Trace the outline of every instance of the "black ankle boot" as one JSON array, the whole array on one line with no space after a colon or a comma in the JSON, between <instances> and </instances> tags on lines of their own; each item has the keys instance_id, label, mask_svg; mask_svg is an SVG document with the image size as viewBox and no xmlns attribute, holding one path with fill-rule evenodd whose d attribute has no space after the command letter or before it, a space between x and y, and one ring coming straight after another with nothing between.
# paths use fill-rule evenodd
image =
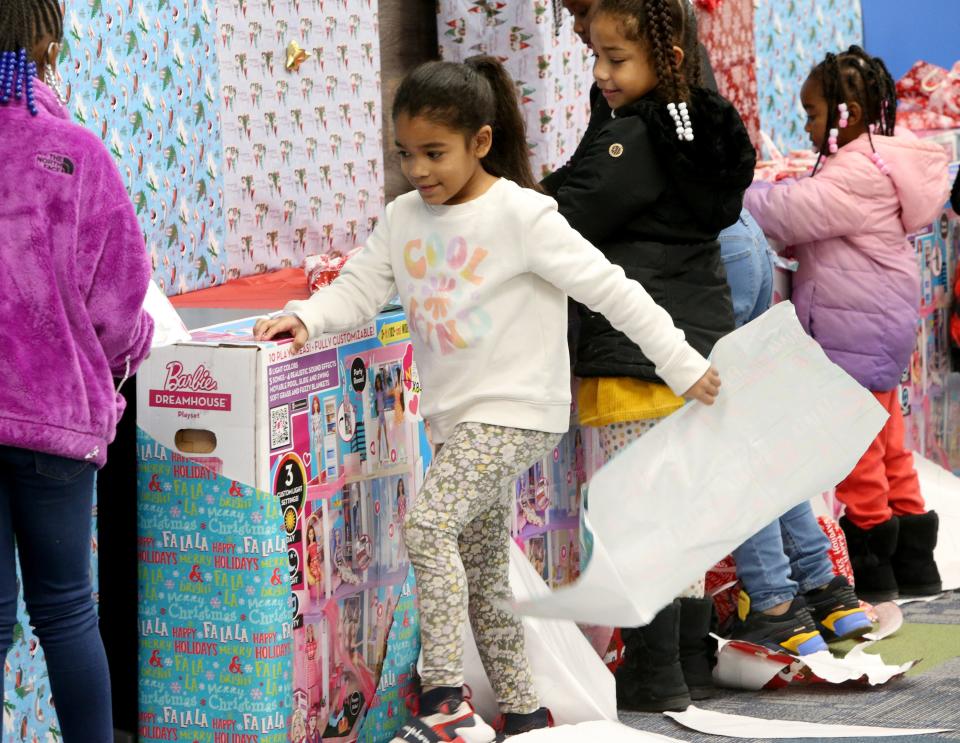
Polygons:
<instances>
[{"instance_id":1,"label":"black ankle boot","mask_svg":"<svg viewBox=\"0 0 960 743\"><path fill-rule=\"evenodd\" d=\"M685 682L692 700L702 700L712 697L715 692L712 674L713 661L716 650L716 642L709 636L713 614L714 606L712 598L680 598L679 648L680 662Z\"/></svg>"},{"instance_id":2,"label":"black ankle boot","mask_svg":"<svg viewBox=\"0 0 960 743\"><path fill-rule=\"evenodd\" d=\"M900 596L925 596L940 593L942 589L941 578L933 554L937 542L939 519L935 510L924 514L899 516L899 534L896 549L891 558L892 567L898 584Z\"/></svg>"},{"instance_id":3,"label":"black ankle boot","mask_svg":"<svg viewBox=\"0 0 960 743\"><path fill-rule=\"evenodd\" d=\"M899 527L899 522L896 516L868 530L857 527L844 515L839 522L844 532L854 575L856 594L860 599L874 603L896 599L899 595L897 580L890 560L897 546Z\"/></svg>"},{"instance_id":4,"label":"black ankle boot","mask_svg":"<svg viewBox=\"0 0 960 743\"><path fill-rule=\"evenodd\" d=\"M646 712L683 711L692 703L680 663L679 648L680 602L675 600L656 615L651 623L641 628L626 628L621 631L624 647L624 661L616 672L618 708Z\"/></svg>"},{"instance_id":5,"label":"black ankle boot","mask_svg":"<svg viewBox=\"0 0 960 743\"><path fill-rule=\"evenodd\" d=\"M506 713L503 717L503 724L502 733L506 736L518 735L540 729L552 727L553 723L552 715L547 708L542 707L531 713L526 714L512 713Z\"/></svg>"}]
</instances>

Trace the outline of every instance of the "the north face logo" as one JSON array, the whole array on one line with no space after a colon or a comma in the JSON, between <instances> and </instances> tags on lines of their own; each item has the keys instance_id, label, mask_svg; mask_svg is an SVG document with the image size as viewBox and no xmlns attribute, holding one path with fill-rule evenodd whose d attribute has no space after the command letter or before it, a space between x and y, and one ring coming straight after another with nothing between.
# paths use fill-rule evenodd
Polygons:
<instances>
[{"instance_id":1,"label":"the north face logo","mask_svg":"<svg viewBox=\"0 0 960 743\"><path fill-rule=\"evenodd\" d=\"M42 168L55 173L60 173L73 176L75 169L74 164L70 158L58 154L48 153L42 153L37 155L37 165Z\"/></svg>"}]
</instances>

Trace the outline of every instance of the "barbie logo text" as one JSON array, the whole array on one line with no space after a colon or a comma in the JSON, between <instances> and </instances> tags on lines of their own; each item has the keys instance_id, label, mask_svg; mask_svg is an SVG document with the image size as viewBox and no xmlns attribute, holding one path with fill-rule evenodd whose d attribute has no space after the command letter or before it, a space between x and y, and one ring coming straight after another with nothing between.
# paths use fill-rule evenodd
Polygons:
<instances>
[{"instance_id":1,"label":"barbie logo text","mask_svg":"<svg viewBox=\"0 0 960 743\"><path fill-rule=\"evenodd\" d=\"M183 364L175 360L166 365L167 373L164 385L164 390L179 391L209 392L218 389L218 384L209 371L201 363L192 374L185 374Z\"/></svg>"},{"instance_id":2,"label":"barbie logo text","mask_svg":"<svg viewBox=\"0 0 960 743\"><path fill-rule=\"evenodd\" d=\"M201 364L191 374L184 373L183 363L171 360L166 367L167 372L162 390L150 389L149 403L150 407L159 407L227 412L231 410L231 395L214 393L218 388L218 384L208 369Z\"/></svg>"}]
</instances>

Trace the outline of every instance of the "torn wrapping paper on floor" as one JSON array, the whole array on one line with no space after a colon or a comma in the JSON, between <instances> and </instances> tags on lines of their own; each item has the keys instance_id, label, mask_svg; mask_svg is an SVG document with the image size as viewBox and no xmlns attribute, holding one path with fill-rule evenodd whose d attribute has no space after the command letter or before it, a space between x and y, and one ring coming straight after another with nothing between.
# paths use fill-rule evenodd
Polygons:
<instances>
[{"instance_id":1,"label":"torn wrapping paper on floor","mask_svg":"<svg viewBox=\"0 0 960 743\"><path fill-rule=\"evenodd\" d=\"M876 628L862 637L865 641L878 641L892 635L902 627L904 621L902 611L896 603L890 602L885 602L872 606L866 605L868 615Z\"/></svg>"},{"instance_id":2,"label":"torn wrapping paper on floor","mask_svg":"<svg viewBox=\"0 0 960 743\"><path fill-rule=\"evenodd\" d=\"M539 730L512 737L510 743L661 743L665 742L682 743L677 739L643 731L635 730L616 722L600 721Z\"/></svg>"},{"instance_id":3,"label":"torn wrapping paper on floor","mask_svg":"<svg viewBox=\"0 0 960 743\"><path fill-rule=\"evenodd\" d=\"M762 689L772 690L796 683L824 683L839 684L854 682L875 686L884 684L907 673L918 661L912 661L897 665L886 664L879 655L864 652L873 642L857 645L842 659L826 651L798 657L783 651L777 651L749 642L717 638L719 643L713 680L721 687L758 691Z\"/></svg>"},{"instance_id":4,"label":"torn wrapping paper on floor","mask_svg":"<svg viewBox=\"0 0 960 743\"><path fill-rule=\"evenodd\" d=\"M649 622L656 612L738 545L792 507L840 482L852 469L888 417L873 396L827 358L820 347L803 331L791 303L785 301L717 343L712 358L724 381L720 397L713 408L694 403L675 413L598 471L589 486L588 528L592 529L593 547L590 561L579 582L542 598L516 604L518 613L603 625L636 626Z\"/></svg>"},{"instance_id":5,"label":"torn wrapping paper on floor","mask_svg":"<svg viewBox=\"0 0 960 743\"><path fill-rule=\"evenodd\" d=\"M785 720L772 720L708 711L692 706L683 712L669 712L663 713L685 727L702 733L737 738L760 738L775 739L798 738L845 738L902 736L921 735L948 732L950 729L904 729L854 725L838 725Z\"/></svg>"}]
</instances>

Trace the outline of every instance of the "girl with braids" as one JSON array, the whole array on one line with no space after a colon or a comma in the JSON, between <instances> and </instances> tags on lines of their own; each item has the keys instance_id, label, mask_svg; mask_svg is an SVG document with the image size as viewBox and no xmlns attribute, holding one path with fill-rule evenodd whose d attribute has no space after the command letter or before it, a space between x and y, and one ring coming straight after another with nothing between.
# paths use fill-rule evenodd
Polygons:
<instances>
[{"instance_id":1,"label":"girl with braids","mask_svg":"<svg viewBox=\"0 0 960 743\"><path fill-rule=\"evenodd\" d=\"M938 529L938 514L926 511L911 453L904 447L904 427L897 387L915 344L920 287L914 252L905 235L933 221L950 191L946 157L941 147L895 131L897 104L894 83L883 62L855 45L839 55L830 54L811 72L801 90L801 101L808 117L806 129L819 156L813 177L750 189L745 201L767 235L791 247L801 263L793 284L793 300L802 324L831 359L874 394L891 416L851 474L836 489L846 511L841 520L851 557L858 596L873 601L940 592L941 582L933 555Z\"/></svg>"},{"instance_id":2,"label":"girl with braids","mask_svg":"<svg viewBox=\"0 0 960 743\"><path fill-rule=\"evenodd\" d=\"M581 35L588 34L596 57L594 73L599 99L595 98L590 126L571 161L544 181L570 224L655 297L697 350L708 355L716 341L735 327L731 295L721 258L719 233L739 220L744 191L753 179L755 153L739 115L728 102L704 85L693 10L687 0L595 0L595 6L572 5ZM580 378L579 407L581 424L600 427L600 442L608 459L684 404L671 390L643 350L594 311L581 306L574 372ZM712 693L711 671L705 649L712 609L700 583L662 610L648 626L622 630L626 656L616 675L620 708L649 711L687 708L692 696L703 699Z\"/></svg>"},{"instance_id":3,"label":"girl with braids","mask_svg":"<svg viewBox=\"0 0 960 743\"><path fill-rule=\"evenodd\" d=\"M672 389L710 404L719 391L719 377L638 283L629 280L559 216L554 200L536 192L515 85L499 62L486 56L465 63L431 62L416 69L399 85L393 110L402 171L417 191L394 200L366 245L335 282L306 301L288 303L285 315L259 321L254 332L261 340L290 332L295 349L319 334L351 328L369 320L398 292L407 314L424 391L422 409L439 449L416 503L405 516L404 535L418 585L423 653L421 717L405 725L396 741L440 740L482 743L495 740L494 730L475 714L463 698L463 633L469 616L484 665L500 703L503 731L509 735L548 725L548 712L540 707L524 649L522 623L501 606L511 598L508 577L512 496L505 483L552 451L568 427L570 400L569 360L565 339L567 293L602 314L643 349Z\"/></svg>"},{"instance_id":4,"label":"girl with braids","mask_svg":"<svg viewBox=\"0 0 960 743\"><path fill-rule=\"evenodd\" d=\"M151 272L140 227L116 166L100 139L73 123L46 80L52 81L63 28L59 0L1 0L0 7L0 348L0 519L0 668L11 644L16 615L15 542L19 550L26 606L46 659L64 743L108 743L113 740L110 682L89 575L90 521L96 469L102 465L123 406L112 379L132 375L149 350L153 323L141 308Z\"/></svg>"}]
</instances>

